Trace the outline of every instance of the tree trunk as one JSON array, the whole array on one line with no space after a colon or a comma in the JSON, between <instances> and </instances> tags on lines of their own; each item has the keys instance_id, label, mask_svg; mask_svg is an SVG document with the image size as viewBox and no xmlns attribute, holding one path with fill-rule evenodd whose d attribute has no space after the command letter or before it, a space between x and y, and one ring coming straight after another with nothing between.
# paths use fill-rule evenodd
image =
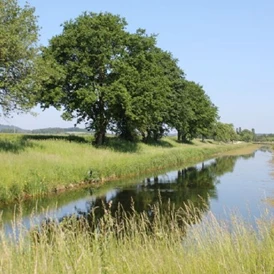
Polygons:
<instances>
[{"instance_id":1,"label":"tree trunk","mask_svg":"<svg viewBox=\"0 0 274 274\"><path fill-rule=\"evenodd\" d=\"M177 130L177 140L178 142L181 141L182 132L179 130Z\"/></svg>"},{"instance_id":2,"label":"tree trunk","mask_svg":"<svg viewBox=\"0 0 274 274\"><path fill-rule=\"evenodd\" d=\"M100 145L104 144L105 140L106 130L108 123L105 112L104 105L104 101L103 96L102 94L99 98L98 107L98 111L96 124L95 131L95 143L96 145Z\"/></svg>"},{"instance_id":3,"label":"tree trunk","mask_svg":"<svg viewBox=\"0 0 274 274\"><path fill-rule=\"evenodd\" d=\"M182 132L181 138L183 143L187 143L188 142L187 138L187 134L183 134Z\"/></svg>"},{"instance_id":4,"label":"tree trunk","mask_svg":"<svg viewBox=\"0 0 274 274\"><path fill-rule=\"evenodd\" d=\"M127 121L125 120L120 123L119 122L120 132L121 130L120 138L133 142L135 139L134 129L128 125Z\"/></svg>"},{"instance_id":5,"label":"tree trunk","mask_svg":"<svg viewBox=\"0 0 274 274\"><path fill-rule=\"evenodd\" d=\"M105 141L105 132L107 132L103 129L99 130L101 131L96 132L95 137L95 144L101 146L99 145L103 145Z\"/></svg>"},{"instance_id":6,"label":"tree trunk","mask_svg":"<svg viewBox=\"0 0 274 274\"><path fill-rule=\"evenodd\" d=\"M160 136L158 135L160 135L158 131L156 130L154 130L153 133L153 139L156 143L160 138Z\"/></svg>"}]
</instances>

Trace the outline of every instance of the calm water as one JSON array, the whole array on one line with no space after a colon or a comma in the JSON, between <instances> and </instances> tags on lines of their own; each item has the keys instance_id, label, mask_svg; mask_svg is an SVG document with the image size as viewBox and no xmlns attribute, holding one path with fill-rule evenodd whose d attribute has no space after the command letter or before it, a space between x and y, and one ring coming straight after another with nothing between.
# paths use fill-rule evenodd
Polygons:
<instances>
[{"instance_id":1,"label":"calm water","mask_svg":"<svg viewBox=\"0 0 274 274\"><path fill-rule=\"evenodd\" d=\"M149 205L155 204L159 199L159 194L164 205L170 201L174 204L176 208L183 206L185 202L190 201L196 206L203 210L205 218L208 211L212 212L219 218L227 218L229 213L235 212L252 221L256 218L260 217L267 207L269 211L274 213L274 209L266 202L267 198L274 198L274 180L271 174L273 168L270 163L272 156L271 152L261 149L250 155L240 156L228 156L207 161L192 167L184 168L147 178L138 179L130 182L116 182L114 188L110 184L101 189L96 190L91 189L79 190L68 193L64 193L57 196L26 202L21 205L22 217L23 224L27 229L32 224L38 224L47 217L53 217L59 219L72 214L85 215L89 213L94 207L98 207L98 214L102 213L102 203L107 204L111 201L113 213L117 208L118 204L121 203L125 210L130 210L133 200L135 209L140 212L145 210L149 210ZM19 205L1 209L4 229L7 233L11 233L11 223Z\"/></svg>"}]
</instances>

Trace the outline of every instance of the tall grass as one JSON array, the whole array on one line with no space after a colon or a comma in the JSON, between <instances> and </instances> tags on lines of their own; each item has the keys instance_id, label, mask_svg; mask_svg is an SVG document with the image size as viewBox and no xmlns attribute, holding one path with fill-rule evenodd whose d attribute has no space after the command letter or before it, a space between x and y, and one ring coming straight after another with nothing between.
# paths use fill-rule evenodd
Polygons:
<instances>
[{"instance_id":1,"label":"tall grass","mask_svg":"<svg viewBox=\"0 0 274 274\"><path fill-rule=\"evenodd\" d=\"M222 152L241 147L242 145L226 145L196 142L191 145L180 144L171 138L166 138L158 144L147 145L140 142L136 143L123 142L114 138L110 138L107 146L101 148L97 148L91 145L91 139L87 137L67 136L56 136L6 135L2 134L0 137L0 202L7 202L14 199L21 199L26 196L41 195L53 190L62 190L66 188L71 188L75 184L99 181L113 180L119 178L137 176L146 171L159 170L163 168L179 165L186 165L191 162L201 160L216 154Z\"/></svg>"},{"instance_id":2,"label":"tall grass","mask_svg":"<svg viewBox=\"0 0 274 274\"><path fill-rule=\"evenodd\" d=\"M160 204L153 206L154 217L153 222L147 213L137 214L133 209L131 215L126 215L122 210L113 217L106 206L104 216L97 222L97 229L93 229L83 220L69 219L58 225L53 222L45 226L38 231L27 234L22 233L21 237L17 235L16 240L9 240L1 231L0 238L0 273L82 273L170 273L174 274L179 273L274 273L274 232L273 221L258 220L257 232L240 218L233 216L234 221L229 225L219 221L212 215L201 224L197 224L199 218L195 217L197 213L190 205L186 205L184 209L175 209L171 206L163 212ZM20 231L24 232L22 226Z\"/></svg>"}]
</instances>

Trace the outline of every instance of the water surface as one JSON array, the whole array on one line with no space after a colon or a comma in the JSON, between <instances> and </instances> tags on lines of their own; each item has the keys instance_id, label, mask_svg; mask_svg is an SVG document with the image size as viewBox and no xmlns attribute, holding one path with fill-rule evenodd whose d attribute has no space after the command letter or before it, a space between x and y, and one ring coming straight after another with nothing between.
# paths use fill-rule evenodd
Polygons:
<instances>
[{"instance_id":1,"label":"water surface","mask_svg":"<svg viewBox=\"0 0 274 274\"><path fill-rule=\"evenodd\" d=\"M206 161L191 167L183 168L161 174L157 174L144 178L128 181L117 182L105 185L102 189L84 189L60 194L56 196L24 202L20 204L23 224L27 229L32 224L38 224L47 217L53 217L59 219L73 214L85 216L93 209L97 207L97 214L103 214L102 204L108 205L111 200L111 209L114 213L120 203L125 210L131 210L133 203L136 211L140 212L150 210L150 205L159 202L159 196L164 207L170 202L174 204L175 208L183 207L185 203L190 201L197 207L203 211L205 217L207 212L212 212L219 218L226 218L231 212L235 212L245 218L254 220L260 217L267 207L270 212L274 212L273 208L266 203L266 199L274 196L274 181L271 175L272 168L270 164L272 157L272 153L264 148L249 155L239 156L226 156L219 158ZM10 206L2 209L2 216L4 228L8 234L11 232L11 223L16 212L19 206ZM36 213L30 214L35 210ZM43 211L47 209L46 213Z\"/></svg>"}]
</instances>

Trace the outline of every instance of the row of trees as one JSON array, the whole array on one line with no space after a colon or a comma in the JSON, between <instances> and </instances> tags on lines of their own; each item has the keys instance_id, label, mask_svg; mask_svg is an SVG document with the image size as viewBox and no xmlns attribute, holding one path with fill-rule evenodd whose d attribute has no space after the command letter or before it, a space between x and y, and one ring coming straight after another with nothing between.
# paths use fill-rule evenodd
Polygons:
<instances>
[{"instance_id":1,"label":"row of trees","mask_svg":"<svg viewBox=\"0 0 274 274\"><path fill-rule=\"evenodd\" d=\"M49 41L49 46L42 49L40 65L43 69L42 76L39 80L40 88L40 102L43 107L55 106L56 108L63 106L64 110L63 118L68 119L77 118L77 122L86 122L88 127L95 131L96 144L103 144L107 130L114 132L123 138L129 140L134 140L140 134L145 141L151 139L158 140L171 128L175 128L178 133L178 139L185 141L200 134L205 135L206 131L217 118L217 109L212 103L200 85L186 80L183 71L179 68L177 60L169 53L156 46L156 36L147 34L145 30L139 29L134 33L126 32L126 21L121 17L107 13L85 13L75 19L64 23L62 34L54 37Z\"/></svg>"},{"instance_id":2,"label":"row of trees","mask_svg":"<svg viewBox=\"0 0 274 274\"><path fill-rule=\"evenodd\" d=\"M256 135L256 141L261 142L274 142L274 134L259 134L261 135Z\"/></svg>"},{"instance_id":3,"label":"row of trees","mask_svg":"<svg viewBox=\"0 0 274 274\"><path fill-rule=\"evenodd\" d=\"M129 33L126 28L127 24L124 18L108 13L84 13L77 18L63 23L63 33L52 38L47 47L37 47L38 31L37 20L34 14L34 9L27 5L21 9L16 0L0 0L0 106L4 115L8 115L14 111L26 111L38 103L45 109L51 106L64 111L62 117L67 120L76 118L78 123L85 122L87 128L95 132L95 143L102 144L105 140L105 135L108 130L113 132L125 139L133 141L140 135L145 142L151 139L157 140L171 129L176 129L178 134L178 140L186 141L198 136L212 136L223 141L233 140L235 132L232 125L223 124L218 121L218 111L216 107L199 84L186 80L184 72L178 65L178 60L174 58L172 54L157 47L156 35L148 35L145 30L139 29L134 33Z\"/></svg>"},{"instance_id":4,"label":"row of trees","mask_svg":"<svg viewBox=\"0 0 274 274\"><path fill-rule=\"evenodd\" d=\"M219 122L218 122L214 124L212 134L213 139L224 142L243 141L248 142L255 141L257 140L257 136L254 129L250 129L252 130L237 128L235 132L235 130L233 124L227 124Z\"/></svg>"}]
</instances>

